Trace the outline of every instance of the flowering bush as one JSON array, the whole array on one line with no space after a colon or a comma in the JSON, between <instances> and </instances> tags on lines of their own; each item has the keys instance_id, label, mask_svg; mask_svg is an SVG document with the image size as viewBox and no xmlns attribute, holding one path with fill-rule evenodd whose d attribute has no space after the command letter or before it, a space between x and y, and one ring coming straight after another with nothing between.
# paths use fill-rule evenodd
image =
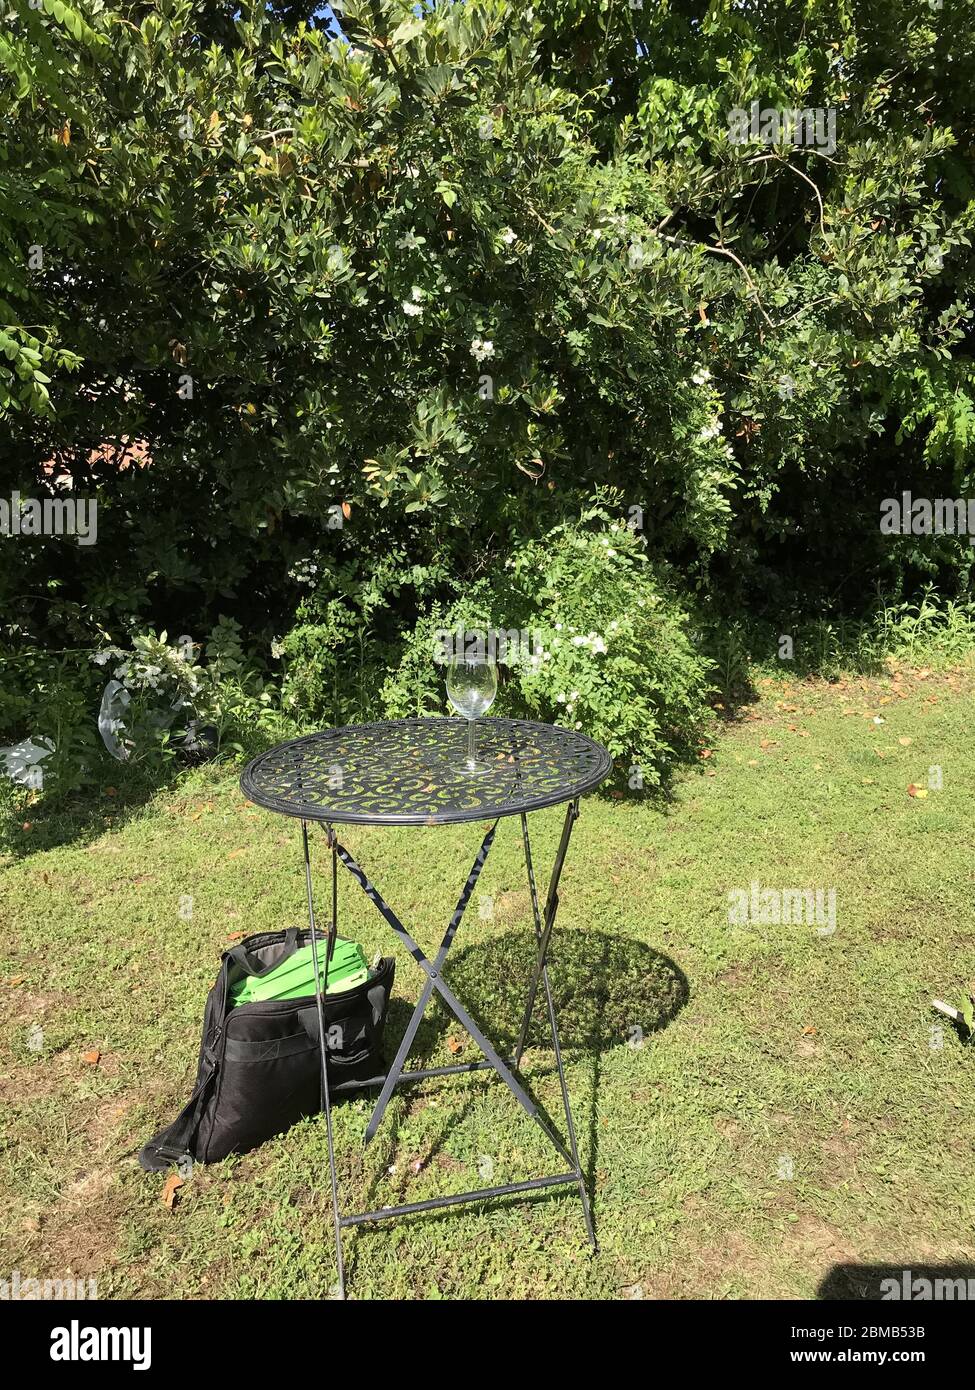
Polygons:
<instances>
[{"instance_id":1,"label":"flowering bush","mask_svg":"<svg viewBox=\"0 0 975 1390\"><path fill-rule=\"evenodd\" d=\"M881 537L876 502L906 487L928 497L964 496L975 480L971 282L972 201L965 135L975 56L972 7L900 0L877 6L625 4L620 0L481 0L418 6L410 0L345 0L337 26L307 6L193 1L35 5L15 0L0 45L0 96L7 142L0 238L0 406L5 490L48 498L56 482L98 502L98 544L24 535L0 545L0 641L14 690L0 693L0 715L18 740L35 701L30 653L90 650L104 632L209 630L223 612L240 624L250 674L218 712L230 731L249 700L267 712L271 641L282 654L285 714L326 722L439 702L438 677L419 658L431 617L483 604L498 627L532 623L567 638L537 670L513 668L500 699L577 722L650 763L678 745L706 685L684 610L706 608L713 623L744 606L779 616L842 599L855 608L877 589L903 600L925 580L964 590L975 554L959 536ZM830 148L767 136L737 118L754 106L829 112ZM160 652L132 653L130 701L172 708L185 679ZM580 522L597 488L615 488L613 514ZM607 529L641 515L641 553ZM69 665L43 674L61 690Z\"/></svg>"},{"instance_id":2,"label":"flowering bush","mask_svg":"<svg viewBox=\"0 0 975 1390\"><path fill-rule=\"evenodd\" d=\"M501 651L501 684L494 712L546 719L589 733L625 761L631 786L654 785L697 730L709 685L710 664L698 649L689 617L648 561L645 543L603 503L587 508L579 520L561 524L542 538L517 547L496 573L472 585L451 604L438 604L425 614L405 644L399 662L382 687L383 712L392 718L444 710L444 669L434 664L437 634L515 634L516 640Z\"/></svg>"},{"instance_id":3,"label":"flowering bush","mask_svg":"<svg viewBox=\"0 0 975 1390\"><path fill-rule=\"evenodd\" d=\"M625 762L631 787L656 783L677 752L684 752L700 721L707 691L710 664L697 649L687 614L652 570L641 542L626 527L593 510L581 524L565 524L542 541L522 547L511 560L513 577L528 595L534 587L531 625L541 638L542 652L522 652L514 674L521 703L533 714L589 733Z\"/></svg>"},{"instance_id":4,"label":"flowering bush","mask_svg":"<svg viewBox=\"0 0 975 1390\"><path fill-rule=\"evenodd\" d=\"M229 740L244 737L243 725L269 711L277 694L251 667L240 640L240 625L222 616L206 642L206 666L196 662L197 645L187 635L170 644L167 632L136 634L129 649L110 644L91 656L96 667L111 664L113 678L103 694L99 727L107 747L119 760L185 753L214 753Z\"/></svg>"}]
</instances>

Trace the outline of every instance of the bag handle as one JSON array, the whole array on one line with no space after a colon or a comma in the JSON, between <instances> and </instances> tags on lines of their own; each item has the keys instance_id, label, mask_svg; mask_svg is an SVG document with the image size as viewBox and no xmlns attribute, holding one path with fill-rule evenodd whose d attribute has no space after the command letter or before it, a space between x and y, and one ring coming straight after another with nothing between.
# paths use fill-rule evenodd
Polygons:
<instances>
[{"instance_id":1,"label":"bag handle","mask_svg":"<svg viewBox=\"0 0 975 1390\"><path fill-rule=\"evenodd\" d=\"M372 1013L372 1021L374 1028L378 1028L387 1007L391 986L391 979L376 978L365 993ZM320 1036L317 1005L298 1010L298 1020L310 1038L318 1043ZM335 1027L341 1028L345 1020L331 1021L326 1017L326 1028L328 1032ZM324 996L323 1007L330 1002L340 1001L345 997L343 993L333 996Z\"/></svg>"},{"instance_id":2,"label":"bag handle","mask_svg":"<svg viewBox=\"0 0 975 1390\"><path fill-rule=\"evenodd\" d=\"M298 927L291 927L286 930L284 937L284 953L271 965L263 965L255 962L248 954L246 943L240 943L227 952L227 958L243 970L246 975L254 977L259 977L266 974L293 954L297 948L298 936Z\"/></svg>"}]
</instances>

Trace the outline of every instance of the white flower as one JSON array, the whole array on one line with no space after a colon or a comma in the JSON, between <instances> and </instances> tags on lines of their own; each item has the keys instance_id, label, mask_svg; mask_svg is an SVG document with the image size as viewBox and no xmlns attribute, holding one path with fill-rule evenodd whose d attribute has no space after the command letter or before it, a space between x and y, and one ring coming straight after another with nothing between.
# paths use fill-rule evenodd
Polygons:
<instances>
[{"instance_id":1,"label":"white flower","mask_svg":"<svg viewBox=\"0 0 975 1390\"><path fill-rule=\"evenodd\" d=\"M509 226L501 234L501 240L508 246L512 245L517 239L517 235Z\"/></svg>"},{"instance_id":2,"label":"white flower","mask_svg":"<svg viewBox=\"0 0 975 1390\"><path fill-rule=\"evenodd\" d=\"M605 653L607 649L604 639L601 637L597 636L594 641L592 647L594 654L600 654Z\"/></svg>"},{"instance_id":3,"label":"white flower","mask_svg":"<svg viewBox=\"0 0 975 1390\"><path fill-rule=\"evenodd\" d=\"M710 380L711 374L708 368L698 367L692 375L691 379L694 384L701 386Z\"/></svg>"},{"instance_id":4,"label":"white flower","mask_svg":"<svg viewBox=\"0 0 975 1390\"><path fill-rule=\"evenodd\" d=\"M578 690L574 690L571 694L571 699L574 703L578 699L580 694Z\"/></svg>"},{"instance_id":5,"label":"white flower","mask_svg":"<svg viewBox=\"0 0 975 1390\"><path fill-rule=\"evenodd\" d=\"M402 309L405 315L410 316L421 316L423 312L422 305L415 304L405 300L402 304Z\"/></svg>"},{"instance_id":6,"label":"white flower","mask_svg":"<svg viewBox=\"0 0 975 1390\"><path fill-rule=\"evenodd\" d=\"M416 249L423 244L412 229L396 242L396 248L410 250Z\"/></svg>"},{"instance_id":7,"label":"white flower","mask_svg":"<svg viewBox=\"0 0 975 1390\"><path fill-rule=\"evenodd\" d=\"M411 292L411 296L414 301L420 301L423 296L423 291L419 286L414 285Z\"/></svg>"},{"instance_id":8,"label":"white flower","mask_svg":"<svg viewBox=\"0 0 975 1390\"><path fill-rule=\"evenodd\" d=\"M476 361L481 362L494 356L494 349L492 340L484 340L479 337L472 338L469 351Z\"/></svg>"},{"instance_id":9,"label":"white flower","mask_svg":"<svg viewBox=\"0 0 975 1390\"><path fill-rule=\"evenodd\" d=\"M587 645L587 638L578 634L571 639L572 645L579 646Z\"/></svg>"},{"instance_id":10,"label":"white flower","mask_svg":"<svg viewBox=\"0 0 975 1390\"><path fill-rule=\"evenodd\" d=\"M617 553L615 549L611 548L607 548L607 555L611 557L615 557Z\"/></svg>"},{"instance_id":11,"label":"white flower","mask_svg":"<svg viewBox=\"0 0 975 1390\"><path fill-rule=\"evenodd\" d=\"M564 693L561 693L556 696L557 703L564 704L566 701L566 697Z\"/></svg>"},{"instance_id":12,"label":"white flower","mask_svg":"<svg viewBox=\"0 0 975 1390\"><path fill-rule=\"evenodd\" d=\"M715 438L721 433L723 426L719 420L713 420L711 424L699 433L698 438L701 442L706 442Z\"/></svg>"},{"instance_id":13,"label":"white flower","mask_svg":"<svg viewBox=\"0 0 975 1390\"><path fill-rule=\"evenodd\" d=\"M277 639L272 639L270 646L271 654L274 659L278 659L284 654L285 648L284 643Z\"/></svg>"}]
</instances>

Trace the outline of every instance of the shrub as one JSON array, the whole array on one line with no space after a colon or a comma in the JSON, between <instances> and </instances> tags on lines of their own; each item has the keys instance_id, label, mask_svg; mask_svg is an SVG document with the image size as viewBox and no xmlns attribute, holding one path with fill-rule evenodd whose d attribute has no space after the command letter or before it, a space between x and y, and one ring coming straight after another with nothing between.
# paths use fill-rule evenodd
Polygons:
<instances>
[{"instance_id":1,"label":"shrub","mask_svg":"<svg viewBox=\"0 0 975 1390\"><path fill-rule=\"evenodd\" d=\"M587 509L578 520L561 524L541 539L516 547L505 563L450 604L436 606L416 626L398 664L381 689L385 712L392 717L444 709L444 672L433 664L438 632L518 633L514 659L504 667L496 712L549 720L583 730L605 744L616 757L629 760L632 784L657 783L677 751L685 749L699 727L709 688L709 663L697 647L687 613L649 563L644 542L601 503Z\"/></svg>"},{"instance_id":2,"label":"shrub","mask_svg":"<svg viewBox=\"0 0 975 1390\"><path fill-rule=\"evenodd\" d=\"M880 537L878 501L906 487L927 496L963 495L972 484L975 413L970 341L972 200L964 139L975 50L972 8L907 0L864 7L591 3L587 0L469 0L418 7L409 0L346 0L338 32L302 6L169 0L34 6L14 0L0 45L0 99L7 141L0 173L0 412L5 432L2 496L52 497L61 484L99 503L97 545L25 536L0 545L0 601L14 702L37 703L26 677L37 652L96 647L109 633L207 631L225 614L238 623L253 679L223 681L226 730L257 700L272 639L284 642L285 711L297 719L363 717L435 603L452 612L460 597L522 598L534 617L601 633L585 581L530 603L505 563L527 555L521 588L570 537L597 486L616 488L619 523L638 513L647 545L645 618L618 616L627 644L600 654L633 699L612 718L600 682L560 654L556 690L545 673L520 676L504 696L535 710L578 688L574 711L652 760L681 739L701 680L686 647L686 608L717 622L739 611L863 616L876 589L910 604L926 582L964 598L973 561L963 537ZM730 114L753 106L831 111L836 148L731 134ZM388 708L415 707L435 697L420 660L387 690ZM74 658L40 672L61 690Z\"/></svg>"}]
</instances>

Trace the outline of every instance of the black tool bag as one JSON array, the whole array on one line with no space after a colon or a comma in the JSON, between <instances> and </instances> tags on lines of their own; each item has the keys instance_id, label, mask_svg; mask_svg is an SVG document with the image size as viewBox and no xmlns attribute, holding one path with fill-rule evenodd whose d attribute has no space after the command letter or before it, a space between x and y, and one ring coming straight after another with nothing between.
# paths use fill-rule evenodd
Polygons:
<instances>
[{"instance_id":1,"label":"black tool bag","mask_svg":"<svg viewBox=\"0 0 975 1390\"><path fill-rule=\"evenodd\" d=\"M196 1085L191 1098L175 1121L160 1132L139 1152L140 1165L150 1172L190 1159L211 1162L251 1149L322 1108L321 1057L316 995L230 1006L230 990L243 976L264 974L312 938L310 930L292 929L253 935L223 954L219 976L207 999ZM384 1078L383 1033L396 964L385 957L367 982L323 999L330 1097ZM319 931L322 966L327 952L327 938Z\"/></svg>"}]
</instances>

